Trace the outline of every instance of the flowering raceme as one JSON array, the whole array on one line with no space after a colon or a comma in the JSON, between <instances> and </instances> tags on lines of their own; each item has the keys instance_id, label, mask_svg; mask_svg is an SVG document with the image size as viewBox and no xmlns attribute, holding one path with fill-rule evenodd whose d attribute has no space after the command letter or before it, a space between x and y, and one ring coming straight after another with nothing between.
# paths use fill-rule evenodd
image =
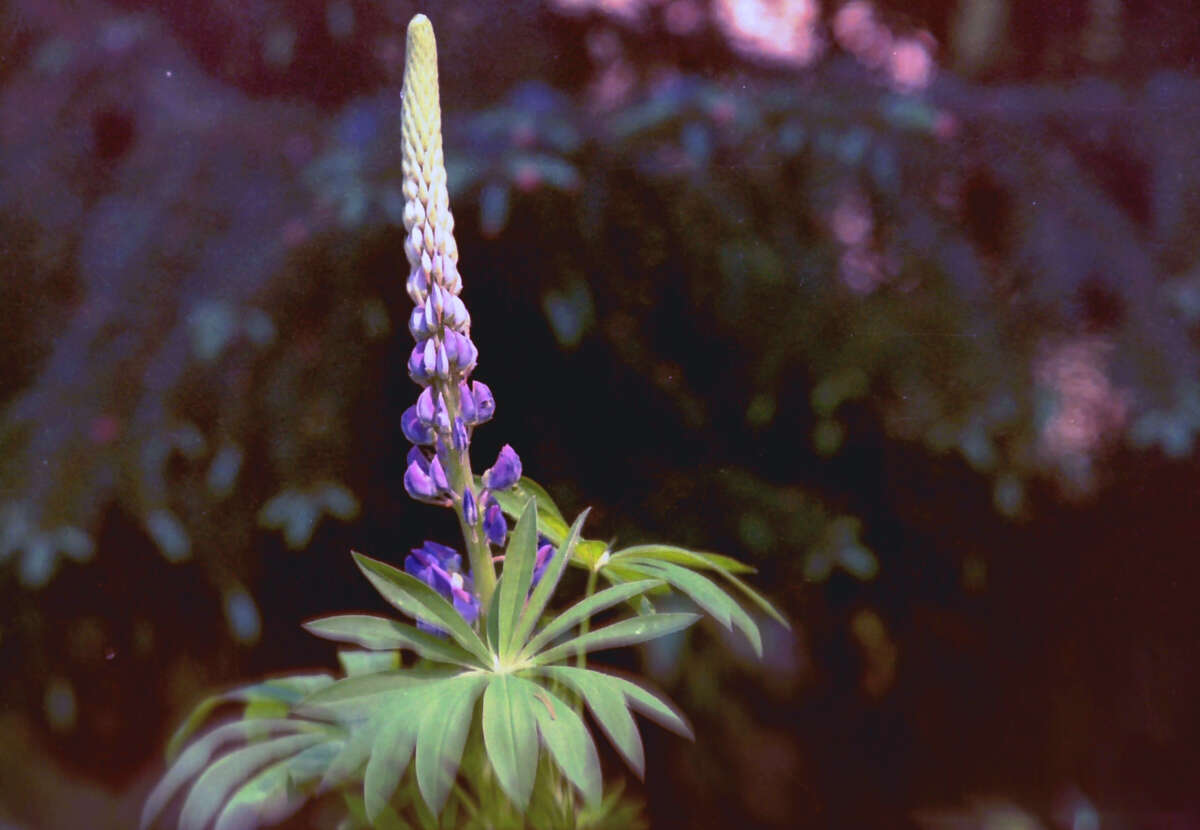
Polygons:
<instances>
[{"instance_id":1,"label":"flowering raceme","mask_svg":"<svg viewBox=\"0 0 1200 830\"><path fill-rule=\"evenodd\" d=\"M409 25L403 100L403 162L408 292L415 304L408 324L415 341L407 369L421 390L401 419L401 431L412 443L403 480L407 492L418 501L451 508L459 519L466 553L430 540L411 550L402 569L356 552L354 563L386 601L416 623L368 614L339 614L310 620L304 627L314 635L355 647L341 652L346 676L291 675L218 695L199 705L172 741L177 747L213 709L227 702L246 701L241 720L217 726L189 746L145 800L142 830L153 824L190 779L195 779L179 813L179 830L224 830L263 826L290 816L306 798L340 794L348 810L341 827L358 830L403 826L508 827L618 826L619 799L603 798L600 758L583 714L586 707L630 768L644 776L645 754L632 713L636 710L683 737L693 737L689 726L667 701L634 681L586 666L589 652L643 643L684 630L699 619L699 614L656 609L648 594L677 591L726 628L741 631L759 656L763 645L757 623L713 578L723 579L782 624L785 619L737 576L752 569L728 557L666 545L636 545L619 550L581 535L588 510L569 523L546 490L524 476L520 458L511 446L503 446L491 467L476 477L468 455L474 428L491 419L496 405L489 387L471 379L478 357L462 292L442 155L435 46L430 21L418 14ZM587 571L583 598L558 611L549 607L570 565ZM592 629L592 617L633 604L638 612ZM404 668L399 653L409 652L422 662ZM487 761L463 766L465 757Z\"/></svg>"},{"instance_id":2,"label":"flowering raceme","mask_svg":"<svg viewBox=\"0 0 1200 830\"><path fill-rule=\"evenodd\" d=\"M496 406L488 385L470 379L479 355L470 335L471 316L460 296L462 286L443 156L435 40L429 20L422 18L410 26L402 98L402 168L405 203L403 219L407 235L404 246L409 268L406 286L414 305L408 325L415 342L408 363L409 376L423 388L414 404L401 416L402 433L413 443L404 477L405 490L417 500L454 509L463 528L472 575L484 600L491 595L496 579L489 546L504 544L508 531L507 520L491 492L511 488L520 481L522 469L517 452L505 444L495 464L482 476L483 488L478 488L470 466L469 448L473 429L491 418ZM431 566L407 569L444 594L441 578ZM464 575L462 585L472 585L471 578ZM473 596L473 608L478 609L479 596Z\"/></svg>"}]
</instances>

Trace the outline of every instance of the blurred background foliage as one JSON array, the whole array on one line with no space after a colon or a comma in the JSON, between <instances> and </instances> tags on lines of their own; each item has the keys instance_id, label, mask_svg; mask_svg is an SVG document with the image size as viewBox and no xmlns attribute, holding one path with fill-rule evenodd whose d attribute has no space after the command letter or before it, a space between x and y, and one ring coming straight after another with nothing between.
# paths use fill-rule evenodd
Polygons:
<instances>
[{"instance_id":1,"label":"blurred background foliage","mask_svg":"<svg viewBox=\"0 0 1200 830\"><path fill-rule=\"evenodd\" d=\"M696 747L650 734L646 799L653 826L1188 827L1199 825L1195 538L1200 538L1195 437L1200 428L1200 78L1194 55L1200 24L1189 0L888 0L520 0L506 3L448 0L428 8L439 34L450 187L481 370L500 401L496 422L480 433L482 459L508 441L568 511L594 504L591 532L631 542L663 539L733 554L759 567L758 583L796 623L771 633L763 666L714 629L645 653L644 662L698 724ZM419 5L405 0L246 0L224 3L8 0L0 6L0 695L0 822L6 827L129 827L157 767L167 730L205 689L270 671L332 663L332 653L297 629L304 617L374 603L352 572L349 547L390 558L452 526L405 497L399 415L410 402L397 143L404 26Z\"/></svg>"}]
</instances>

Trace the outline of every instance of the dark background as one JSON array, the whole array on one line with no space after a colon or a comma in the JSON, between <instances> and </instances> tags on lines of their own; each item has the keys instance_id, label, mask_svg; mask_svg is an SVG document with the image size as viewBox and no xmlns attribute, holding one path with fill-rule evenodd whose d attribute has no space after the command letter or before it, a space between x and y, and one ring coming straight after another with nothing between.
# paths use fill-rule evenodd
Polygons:
<instances>
[{"instance_id":1,"label":"dark background","mask_svg":"<svg viewBox=\"0 0 1200 830\"><path fill-rule=\"evenodd\" d=\"M400 0L134 2L8 0L0 19L0 828L132 827L175 723L205 692L268 673L335 664L333 650L298 629L315 614L382 607L351 565L349 548L396 560L426 538L454 542L450 518L405 497L399 415L411 402L399 205L399 84L407 19L424 9L438 33L450 185L479 370L498 398L497 418L476 434L477 468L508 442L570 515L591 504L590 535L627 542L671 541L732 554L760 568L754 581L794 622L790 633L769 625L763 663L711 625L636 662L692 716L699 740L690 746L647 724L647 783L630 782L654 827L1200 828L1200 655L1196 646L1200 485L1194 439L1200 427L1200 80L1195 53L1200 21L1188 0L930 0L908 3L703 0L407 3Z\"/></svg>"}]
</instances>

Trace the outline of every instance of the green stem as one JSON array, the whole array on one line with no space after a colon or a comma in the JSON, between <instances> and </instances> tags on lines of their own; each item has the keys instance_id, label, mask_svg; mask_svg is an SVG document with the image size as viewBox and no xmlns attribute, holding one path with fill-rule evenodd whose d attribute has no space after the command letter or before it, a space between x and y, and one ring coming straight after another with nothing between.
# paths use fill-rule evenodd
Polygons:
<instances>
[{"instance_id":1,"label":"green stem","mask_svg":"<svg viewBox=\"0 0 1200 830\"><path fill-rule=\"evenodd\" d=\"M594 593L599 572L597 568L591 568L589 572L586 586L584 599L589 598ZM590 616L586 616L581 622L579 628L579 636L587 635L590 629ZM578 668L586 668L586 653L581 647L577 654L576 663Z\"/></svg>"},{"instance_id":2,"label":"green stem","mask_svg":"<svg viewBox=\"0 0 1200 830\"><path fill-rule=\"evenodd\" d=\"M467 446L460 452L452 451L448 453L447 478L454 492L453 506L462 531L475 589L480 598L481 614L485 616L498 580L491 556L491 550L482 530L482 510L474 525L468 523L463 510L461 494L469 488L478 505L478 496ZM457 382L436 383L435 387L445 403L451 425L462 411ZM449 446L452 440L450 435L441 435L441 439Z\"/></svg>"}]
</instances>

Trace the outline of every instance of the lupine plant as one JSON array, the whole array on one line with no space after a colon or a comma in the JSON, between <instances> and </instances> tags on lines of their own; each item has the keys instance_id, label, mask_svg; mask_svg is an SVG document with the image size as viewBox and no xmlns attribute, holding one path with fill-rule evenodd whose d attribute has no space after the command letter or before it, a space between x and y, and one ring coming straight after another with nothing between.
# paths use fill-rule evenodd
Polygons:
<instances>
[{"instance_id":1,"label":"lupine plant","mask_svg":"<svg viewBox=\"0 0 1200 830\"><path fill-rule=\"evenodd\" d=\"M142 826L154 825L190 782L176 821L181 830L248 828L283 820L311 797L340 793L347 809L341 827L479 826L498 827L627 826L633 820L616 787L603 796L600 760L585 711L637 775L644 775L644 752L633 710L690 739L691 729L670 703L631 679L587 666L589 652L645 642L681 631L700 619L696 613L658 608L675 593L745 637L758 655L763 651L758 624L715 579L735 587L764 613L787 625L776 610L738 577L751 569L729 557L665 545L641 545L618 550L581 535L586 511L569 524L546 491L526 477L516 450L506 444L483 475L474 475L469 453L474 430L492 417L496 405L489 386L471 378L479 358L462 292L443 157L435 41L430 21L418 14L408 27L402 118L405 248L414 346L406 369L421 390L399 426L412 445L403 482L412 498L455 511L467 558L454 548L428 540L405 557L403 568L354 552L354 562L383 598L413 622L357 613L311 620L305 628L320 637L357 647L339 654L346 675L296 674L236 689L201 702L177 732L167 751L174 761L145 804ZM571 565L585 572L583 597L556 614L547 612ZM198 727L227 704L240 706L239 717L194 738ZM593 629L593 617L615 609L618 618Z\"/></svg>"}]
</instances>

